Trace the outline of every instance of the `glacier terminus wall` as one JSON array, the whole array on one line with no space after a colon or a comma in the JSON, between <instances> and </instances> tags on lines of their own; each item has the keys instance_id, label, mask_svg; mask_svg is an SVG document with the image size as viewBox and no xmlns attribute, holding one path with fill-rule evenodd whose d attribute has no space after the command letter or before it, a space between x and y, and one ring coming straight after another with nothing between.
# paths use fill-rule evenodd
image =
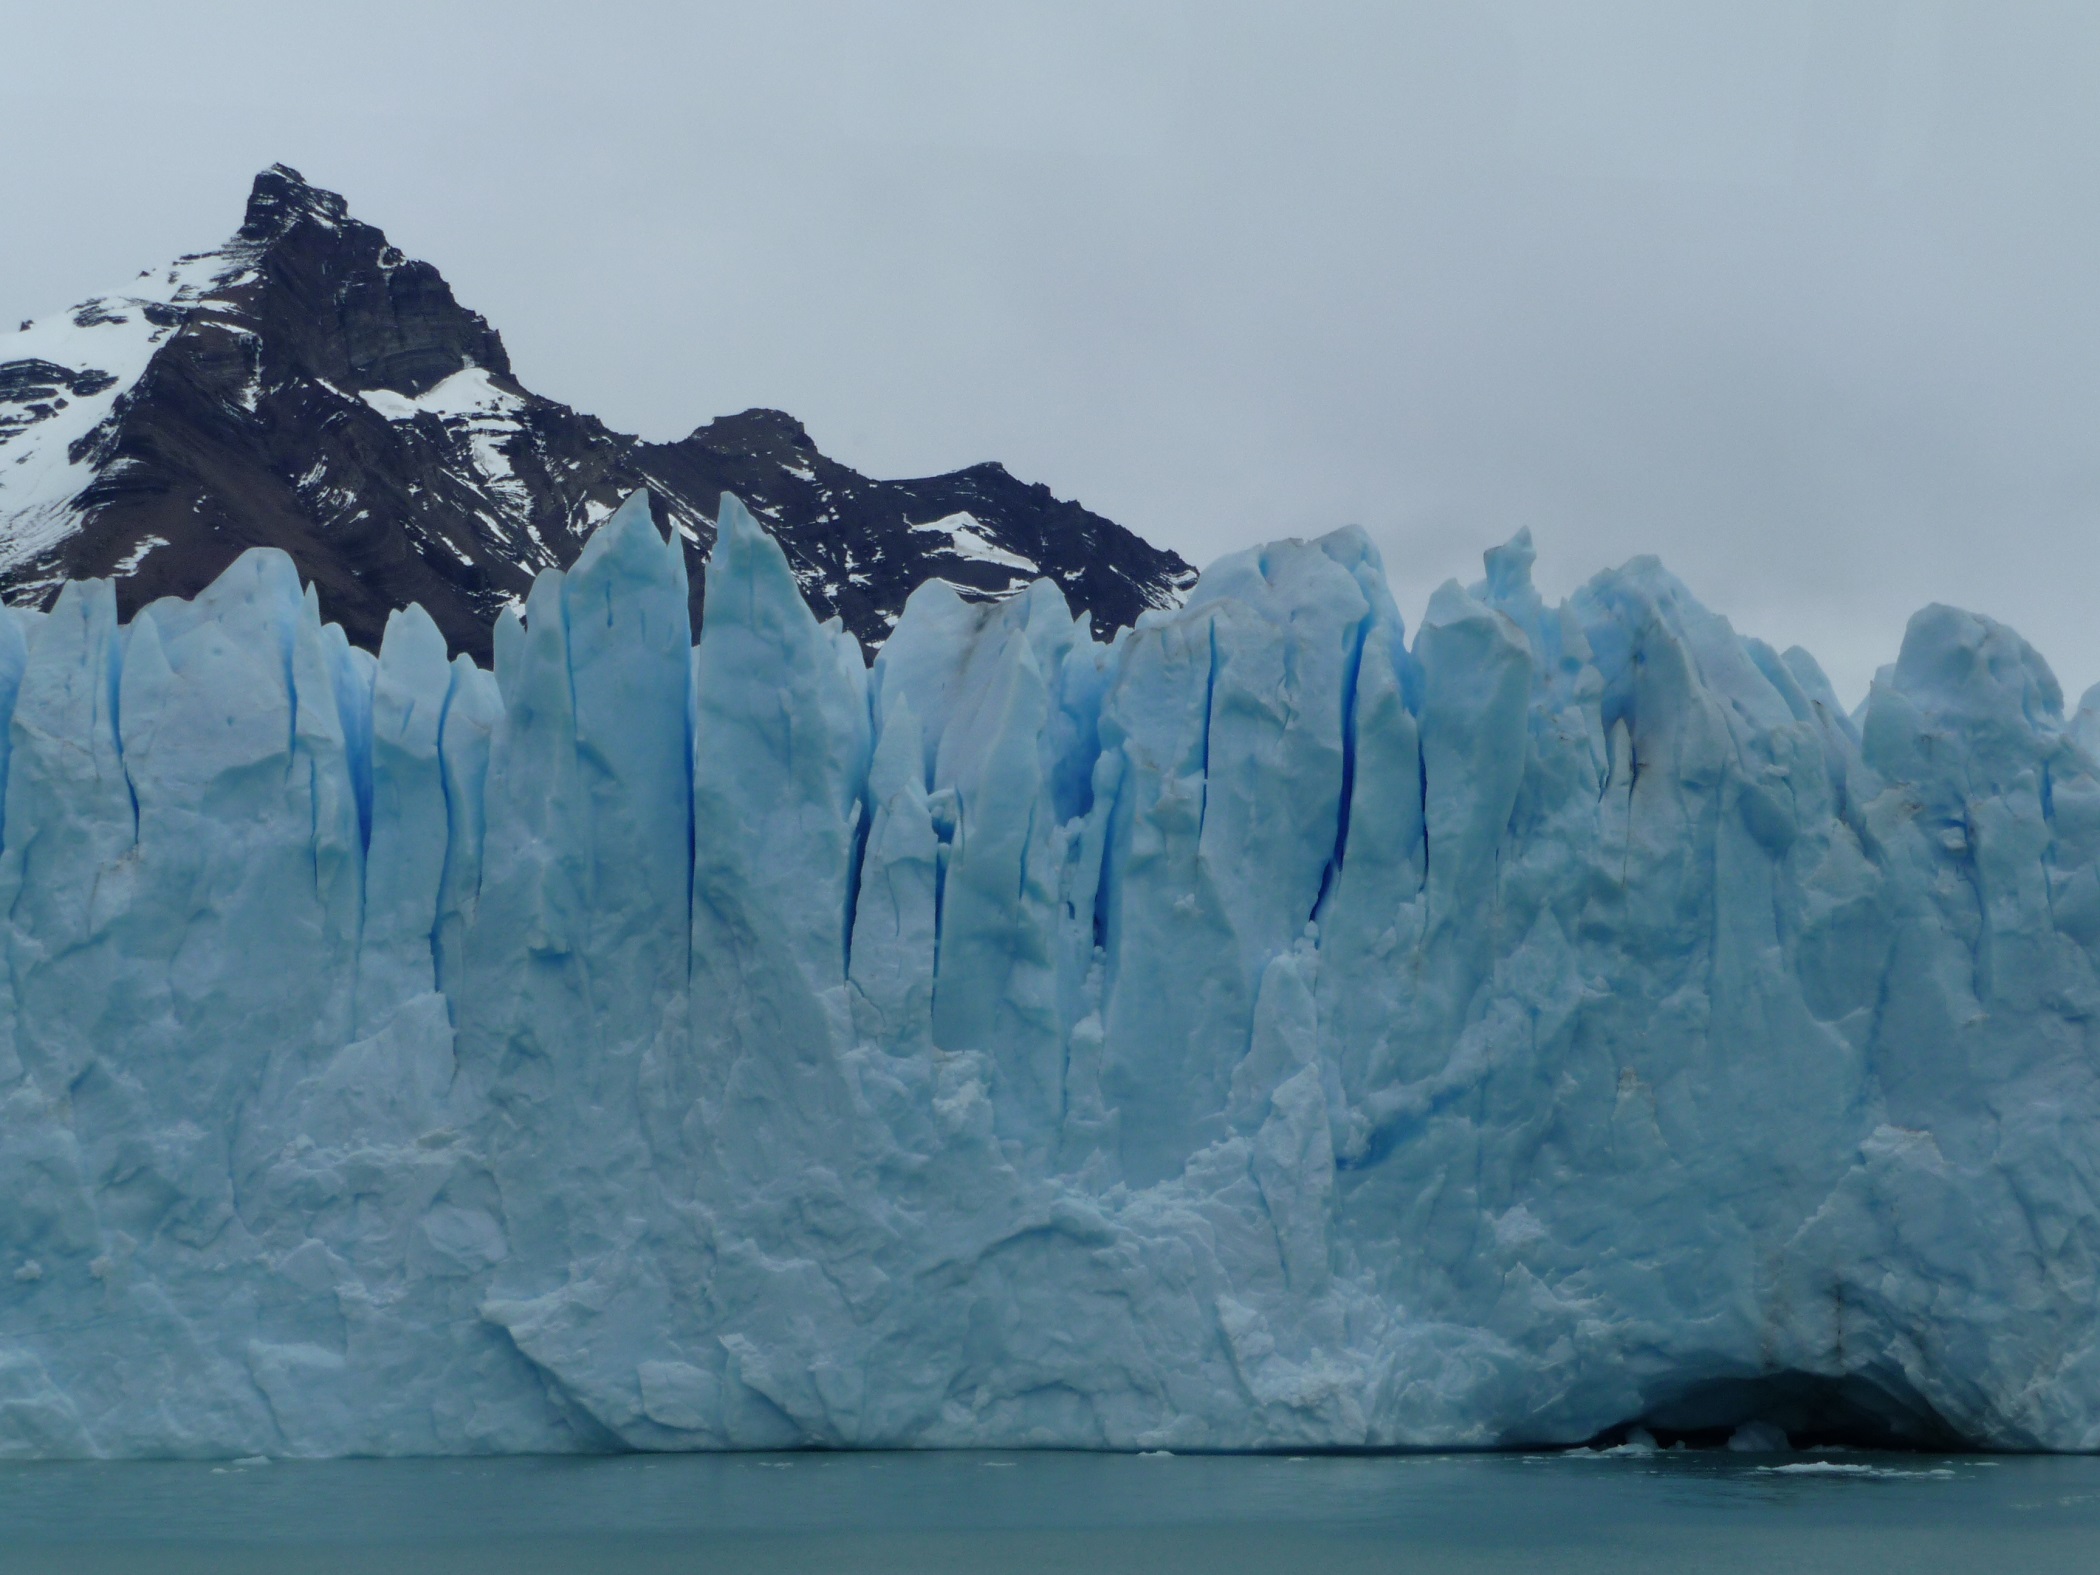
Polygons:
<instances>
[{"instance_id":1,"label":"glacier terminus wall","mask_svg":"<svg viewBox=\"0 0 2100 1575\"><path fill-rule=\"evenodd\" d=\"M1580 1442L1619 1426L1848 1425L2011 1448L2100 1448L2100 1056L2100 717L2067 717L2048 668L2007 628L1942 606L1920 613L1855 720L1807 656L1740 637L1648 559L1602 575L1557 609L1533 591L1527 537L1491 553L1482 585L1440 590L1409 644L1368 539L1352 530L1227 557L1174 609L1099 644L1048 582L989 606L923 585L876 660L808 611L777 544L726 499L695 647L682 560L635 498L497 627L493 673L457 658L418 608L394 615L376 660L324 624L285 556L252 551L193 602L157 601L120 626L108 582L71 583L48 615L0 614L0 1454L238 1456L823 1446L1408 1447Z\"/></svg>"}]
</instances>

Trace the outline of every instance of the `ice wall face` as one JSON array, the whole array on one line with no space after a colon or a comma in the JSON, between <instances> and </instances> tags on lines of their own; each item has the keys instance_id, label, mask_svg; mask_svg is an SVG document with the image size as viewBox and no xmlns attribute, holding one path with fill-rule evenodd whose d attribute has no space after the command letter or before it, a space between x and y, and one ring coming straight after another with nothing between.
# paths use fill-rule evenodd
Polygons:
<instances>
[{"instance_id":1,"label":"ice wall face","mask_svg":"<svg viewBox=\"0 0 2100 1575\"><path fill-rule=\"evenodd\" d=\"M1920 614L1854 726L1809 658L1740 638L1649 560L1601 576L1559 609L1532 591L1527 538L1490 554L1483 584L1440 591L1411 646L1361 534L1275 545L1218 563L1187 604L1098 645L1047 582L995 607L922 586L877 661L807 611L778 545L726 499L699 647L688 648L684 562L632 503L497 629L495 673L456 660L420 611L395 614L376 662L323 623L284 557L251 552L195 603L157 602L120 627L107 584L74 584L47 617L0 612L0 1450L14 1455L305 1454L825 1445L1378 1446L1579 1441L1615 1424L1853 1426L2019 1447L2100 1448L2100 1310L2094 1281L2100 1088L2088 1026L2100 1011L2100 705L2067 722L2053 678L2009 630L1943 607Z\"/></svg>"}]
</instances>

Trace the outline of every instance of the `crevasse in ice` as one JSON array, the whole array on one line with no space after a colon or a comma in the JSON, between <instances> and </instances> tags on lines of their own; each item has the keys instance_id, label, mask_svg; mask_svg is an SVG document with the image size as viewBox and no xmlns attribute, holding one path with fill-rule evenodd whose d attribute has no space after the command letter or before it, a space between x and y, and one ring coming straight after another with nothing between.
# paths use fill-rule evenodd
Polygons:
<instances>
[{"instance_id":1,"label":"crevasse in ice","mask_svg":"<svg viewBox=\"0 0 2100 1575\"><path fill-rule=\"evenodd\" d=\"M323 623L282 554L250 552L194 603L158 602L121 627L107 583L71 584L48 615L0 612L0 1452L53 1457L969 1444L1200 1448L1481 1445L1581 1440L1619 1424L1795 1423L1820 1406L1999 1446L2100 1448L2099 1148L2100 728L2010 630L1943 606L1919 614L1854 725L1809 657L1742 638L1645 559L1548 608L1531 588L1526 537L1490 554L1484 584L1440 590L1410 646L1369 543L1355 530L1234 555L1209 570L1189 602L1101 645L1047 582L995 606L924 585L876 661L806 610L778 546L727 499L694 648L681 563L635 499L499 628L493 674L456 659L418 609L395 615L376 662Z\"/></svg>"}]
</instances>

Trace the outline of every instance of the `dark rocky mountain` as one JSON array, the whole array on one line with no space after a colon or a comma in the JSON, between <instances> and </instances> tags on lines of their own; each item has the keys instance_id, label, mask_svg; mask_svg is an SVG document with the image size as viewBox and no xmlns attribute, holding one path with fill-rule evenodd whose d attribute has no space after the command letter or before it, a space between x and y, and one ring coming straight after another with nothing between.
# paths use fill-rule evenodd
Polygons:
<instances>
[{"instance_id":1,"label":"dark rocky mountain","mask_svg":"<svg viewBox=\"0 0 2100 1575\"><path fill-rule=\"evenodd\" d=\"M998 597L1046 575L1106 633L1149 608L1176 604L1195 574L1181 558L993 463L916 481L872 480L821 454L794 417L761 408L714 420L676 443L650 444L523 387L490 323L459 304L435 267L406 258L378 229L349 217L344 201L279 164L257 176L242 226L229 242L0 340L0 596L45 606L67 578L114 576L124 614L161 595L194 595L246 547L269 544L287 551L355 643L375 648L390 609L421 601L454 646L487 662L493 621L543 567L568 565L593 527L634 487L650 488L659 525L685 539L696 611L720 493L734 491L775 532L819 614L835 614L870 647L880 644L915 586L937 576L977 598Z\"/></svg>"}]
</instances>

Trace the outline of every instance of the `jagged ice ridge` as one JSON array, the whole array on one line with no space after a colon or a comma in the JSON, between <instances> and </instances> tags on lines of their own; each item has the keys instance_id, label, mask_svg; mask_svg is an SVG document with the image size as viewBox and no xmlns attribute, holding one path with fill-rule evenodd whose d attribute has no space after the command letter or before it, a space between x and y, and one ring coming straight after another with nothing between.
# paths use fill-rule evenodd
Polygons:
<instances>
[{"instance_id":1,"label":"jagged ice ridge","mask_svg":"<svg viewBox=\"0 0 2100 1575\"><path fill-rule=\"evenodd\" d=\"M779 547L726 498L693 648L683 561L635 498L498 626L493 674L457 658L418 608L395 614L376 660L324 624L284 555L251 551L195 602L157 601L120 627L108 581L69 584L48 616L1 611L0 1452L32 1456L313 1455L817 1445L1437 1446L1579 1441L1621 1423L1806 1425L1835 1406L1890 1433L2016 1447L2100 1447L2100 1331L2095 1298L2100 789L2092 711L2069 722L2042 660L2003 626L1940 606L1920 613L1853 724L1808 656L1739 637L1649 559L1601 576L1557 610L1532 590L1528 538L1491 553L1484 585L1441 589L1409 647L1373 549L1354 529L1229 556L1175 609L1097 645L1048 582L996 606L923 586L876 662L807 610Z\"/></svg>"}]
</instances>

